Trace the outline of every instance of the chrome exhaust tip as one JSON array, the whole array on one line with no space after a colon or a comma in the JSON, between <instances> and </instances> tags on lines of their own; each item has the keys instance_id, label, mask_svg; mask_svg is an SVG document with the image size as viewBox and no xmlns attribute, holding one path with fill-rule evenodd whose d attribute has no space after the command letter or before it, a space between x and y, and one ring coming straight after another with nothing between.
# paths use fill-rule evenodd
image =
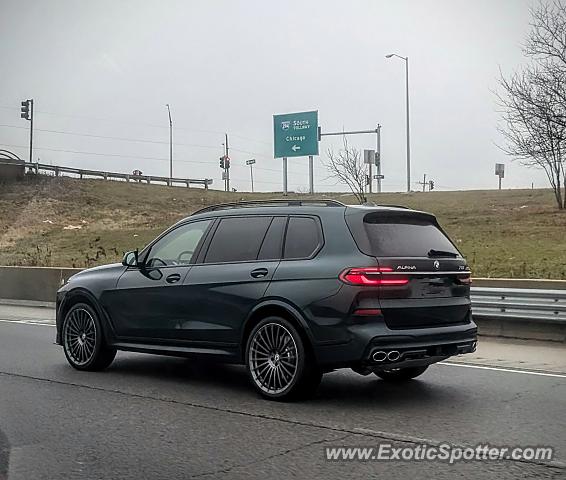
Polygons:
<instances>
[{"instance_id":1,"label":"chrome exhaust tip","mask_svg":"<svg viewBox=\"0 0 566 480\"><path fill-rule=\"evenodd\" d=\"M395 350L394 351L390 351L387 355L387 359L392 362L398 360L400 357L400 352Z\"/></svg>"},{"instance_id":2,"label":"chrome exhaust tip","mask_svg":"<svg viewBox=\"0 0 566 480\"><path fill-rule=\"evenodd\" d=\"M383 362L385 359L386 361L387 356L386 352L382 351L377 351L372 354L372 359L377 362Z\"/></svg>"}]
</instances>

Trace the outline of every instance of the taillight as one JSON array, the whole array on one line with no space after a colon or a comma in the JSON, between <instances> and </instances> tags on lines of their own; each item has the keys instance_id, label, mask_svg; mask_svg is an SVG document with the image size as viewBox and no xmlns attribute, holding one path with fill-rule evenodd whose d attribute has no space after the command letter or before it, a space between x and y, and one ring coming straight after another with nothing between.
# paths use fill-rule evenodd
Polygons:
<instances>
[{"instance_id":1,"label":"taillight","mask_svg":"<svg viewBox=\"0 0 566 480\"><path fill-rule=\"evenodd\" d=\"M386 275L394 270L390 267L364 267L362 268L348 268L341 273L339 277L343 282L353 285L372 286L400 286L408 284L409 280L407 277L400 277L397 275Z\"/></svg>"},{"instance_id":2,"label":"taillight","mask_svg":"<svg viewBox=\"0 0 566 480\"><path fill-rule=\"evenodd\" d=\"M472 283L472 281L471 274L467 274L463 275L459 275L457 278L457 279L460 284L467 285L471 285Z\"/></svg>"}]
</instances>

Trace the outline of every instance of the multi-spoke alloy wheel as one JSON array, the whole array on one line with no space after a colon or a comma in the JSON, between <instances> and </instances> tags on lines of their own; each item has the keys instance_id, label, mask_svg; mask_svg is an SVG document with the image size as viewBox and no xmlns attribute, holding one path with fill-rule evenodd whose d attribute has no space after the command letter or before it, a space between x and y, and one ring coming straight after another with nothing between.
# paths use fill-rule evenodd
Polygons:
<instances>
[{"instance_id":1,"label":"multi-spoke alloy wheel","mask_svg":"<svg viewBox=\"0 0 566 480\"><path fill-rule=\"evenodd\" d=\"M298 362L297 346L289 330L280 324L274 323L268 323L257 330L251 340L249 356L249 366L253 379L261 390L268 394L278 394L284 391L291 385L297 374Z\"/></svg>"},{"instance_id":2,"label":"multi-spoke alloy wheel","mask_svg":"<svg viewBox=\"0 0 566 480\"><path fill-rule=\"evenodd\" d=\"M246 344L246 365L250 379L260 394L267 398L275 400L285 400L308 396L314 392L320 383L322 373L308 347L296 327L287 320L283 318L273 316L261 320L252 330Z\"/></svg>"},{"instance_id":3,"label":"multi-spoke alloy wheel","mask_svg":"<svg viewBox=\"0 0 566 480\"><path fill-rule=\"evenodd\" d=\"M77 366L82 366L91 361L95 352L97 329L93 318L88 310L81 308L76 308L71 311L65 324L64 333L64 347L69 356Z\"/></svg>"},{"instance_id":4,"label":"multi-spoke alloy wheel","mask_svg":"<svg viewBox=\"0 0 566 480\"><path fill-rule=\"evenodd\" d=\"M116 354L116 349L107 346L104 342L102 328L100 322L94 309L88 305L83 303L79 303L72 306L67 313L64 320L62 328L62 340L64 352L70 364L75 368L81 370L100 370L106 368L113 360Z\"/></svg>"}]
</instances>

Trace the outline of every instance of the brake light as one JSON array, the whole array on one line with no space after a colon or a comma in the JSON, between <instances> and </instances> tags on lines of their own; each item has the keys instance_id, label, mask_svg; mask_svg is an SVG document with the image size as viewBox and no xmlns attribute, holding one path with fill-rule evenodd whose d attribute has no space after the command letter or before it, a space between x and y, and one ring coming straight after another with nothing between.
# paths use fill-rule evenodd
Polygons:
<instances>
[{"instance_id":1,"label":"brake light","mask_svg":"<svg viewBox=\"0 0 566 480\"><path fill-rule=\"evenodd\" d=\"M364 267L362 268L350 268L343 271L339 276L340 280L345 283L353 285L376 286L400 286L408 284L409 279L405 277L393 276L386 275L394 270L390 267Z\"/></svg>"}]
</instances>

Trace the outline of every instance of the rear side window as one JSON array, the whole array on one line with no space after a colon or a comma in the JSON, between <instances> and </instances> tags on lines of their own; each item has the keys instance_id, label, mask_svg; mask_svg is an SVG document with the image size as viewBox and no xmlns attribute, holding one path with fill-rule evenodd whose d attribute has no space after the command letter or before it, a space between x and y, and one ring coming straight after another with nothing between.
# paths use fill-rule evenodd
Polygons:
<instances>
[{"instance_id":1,"label":"rear side window","mask_svg":"<svg viewBox=\"0 0 566 480\"><path fill-rule=\"evenodd\" d=\"M207 252L204 263L234 262L256 260L261 246L273 217L255 216L257 217L237 217L225 218L221 220L215 232Z\"/></svg>"},{"instance_id":2,"label":"rear side window","mask_svg":"<svg viewBox=\"0 0 566 480\"><path fill-rule=\"evenodd\" d=\"M368 237L371 249L371 255L382 257L426 257L430 250L440 250L450 252L459 255L458 251L447 237L436 225L432 217L426 215L380 214L368 214L364 219L364 227Z\"/></svg>"},{"instance_id":3,"label":"rear side window","mask_svg":"<svg viewBox=\"0 0 566 480\"><path fill-rule=\"evenodd\" d=\"M289 220L286 235L284 257L286 259L291 259L308 258L312 256L321 244L322 240L320 230L318 223L314 218L308 217L290 217Z\"/></svg>"}]
</instances>

